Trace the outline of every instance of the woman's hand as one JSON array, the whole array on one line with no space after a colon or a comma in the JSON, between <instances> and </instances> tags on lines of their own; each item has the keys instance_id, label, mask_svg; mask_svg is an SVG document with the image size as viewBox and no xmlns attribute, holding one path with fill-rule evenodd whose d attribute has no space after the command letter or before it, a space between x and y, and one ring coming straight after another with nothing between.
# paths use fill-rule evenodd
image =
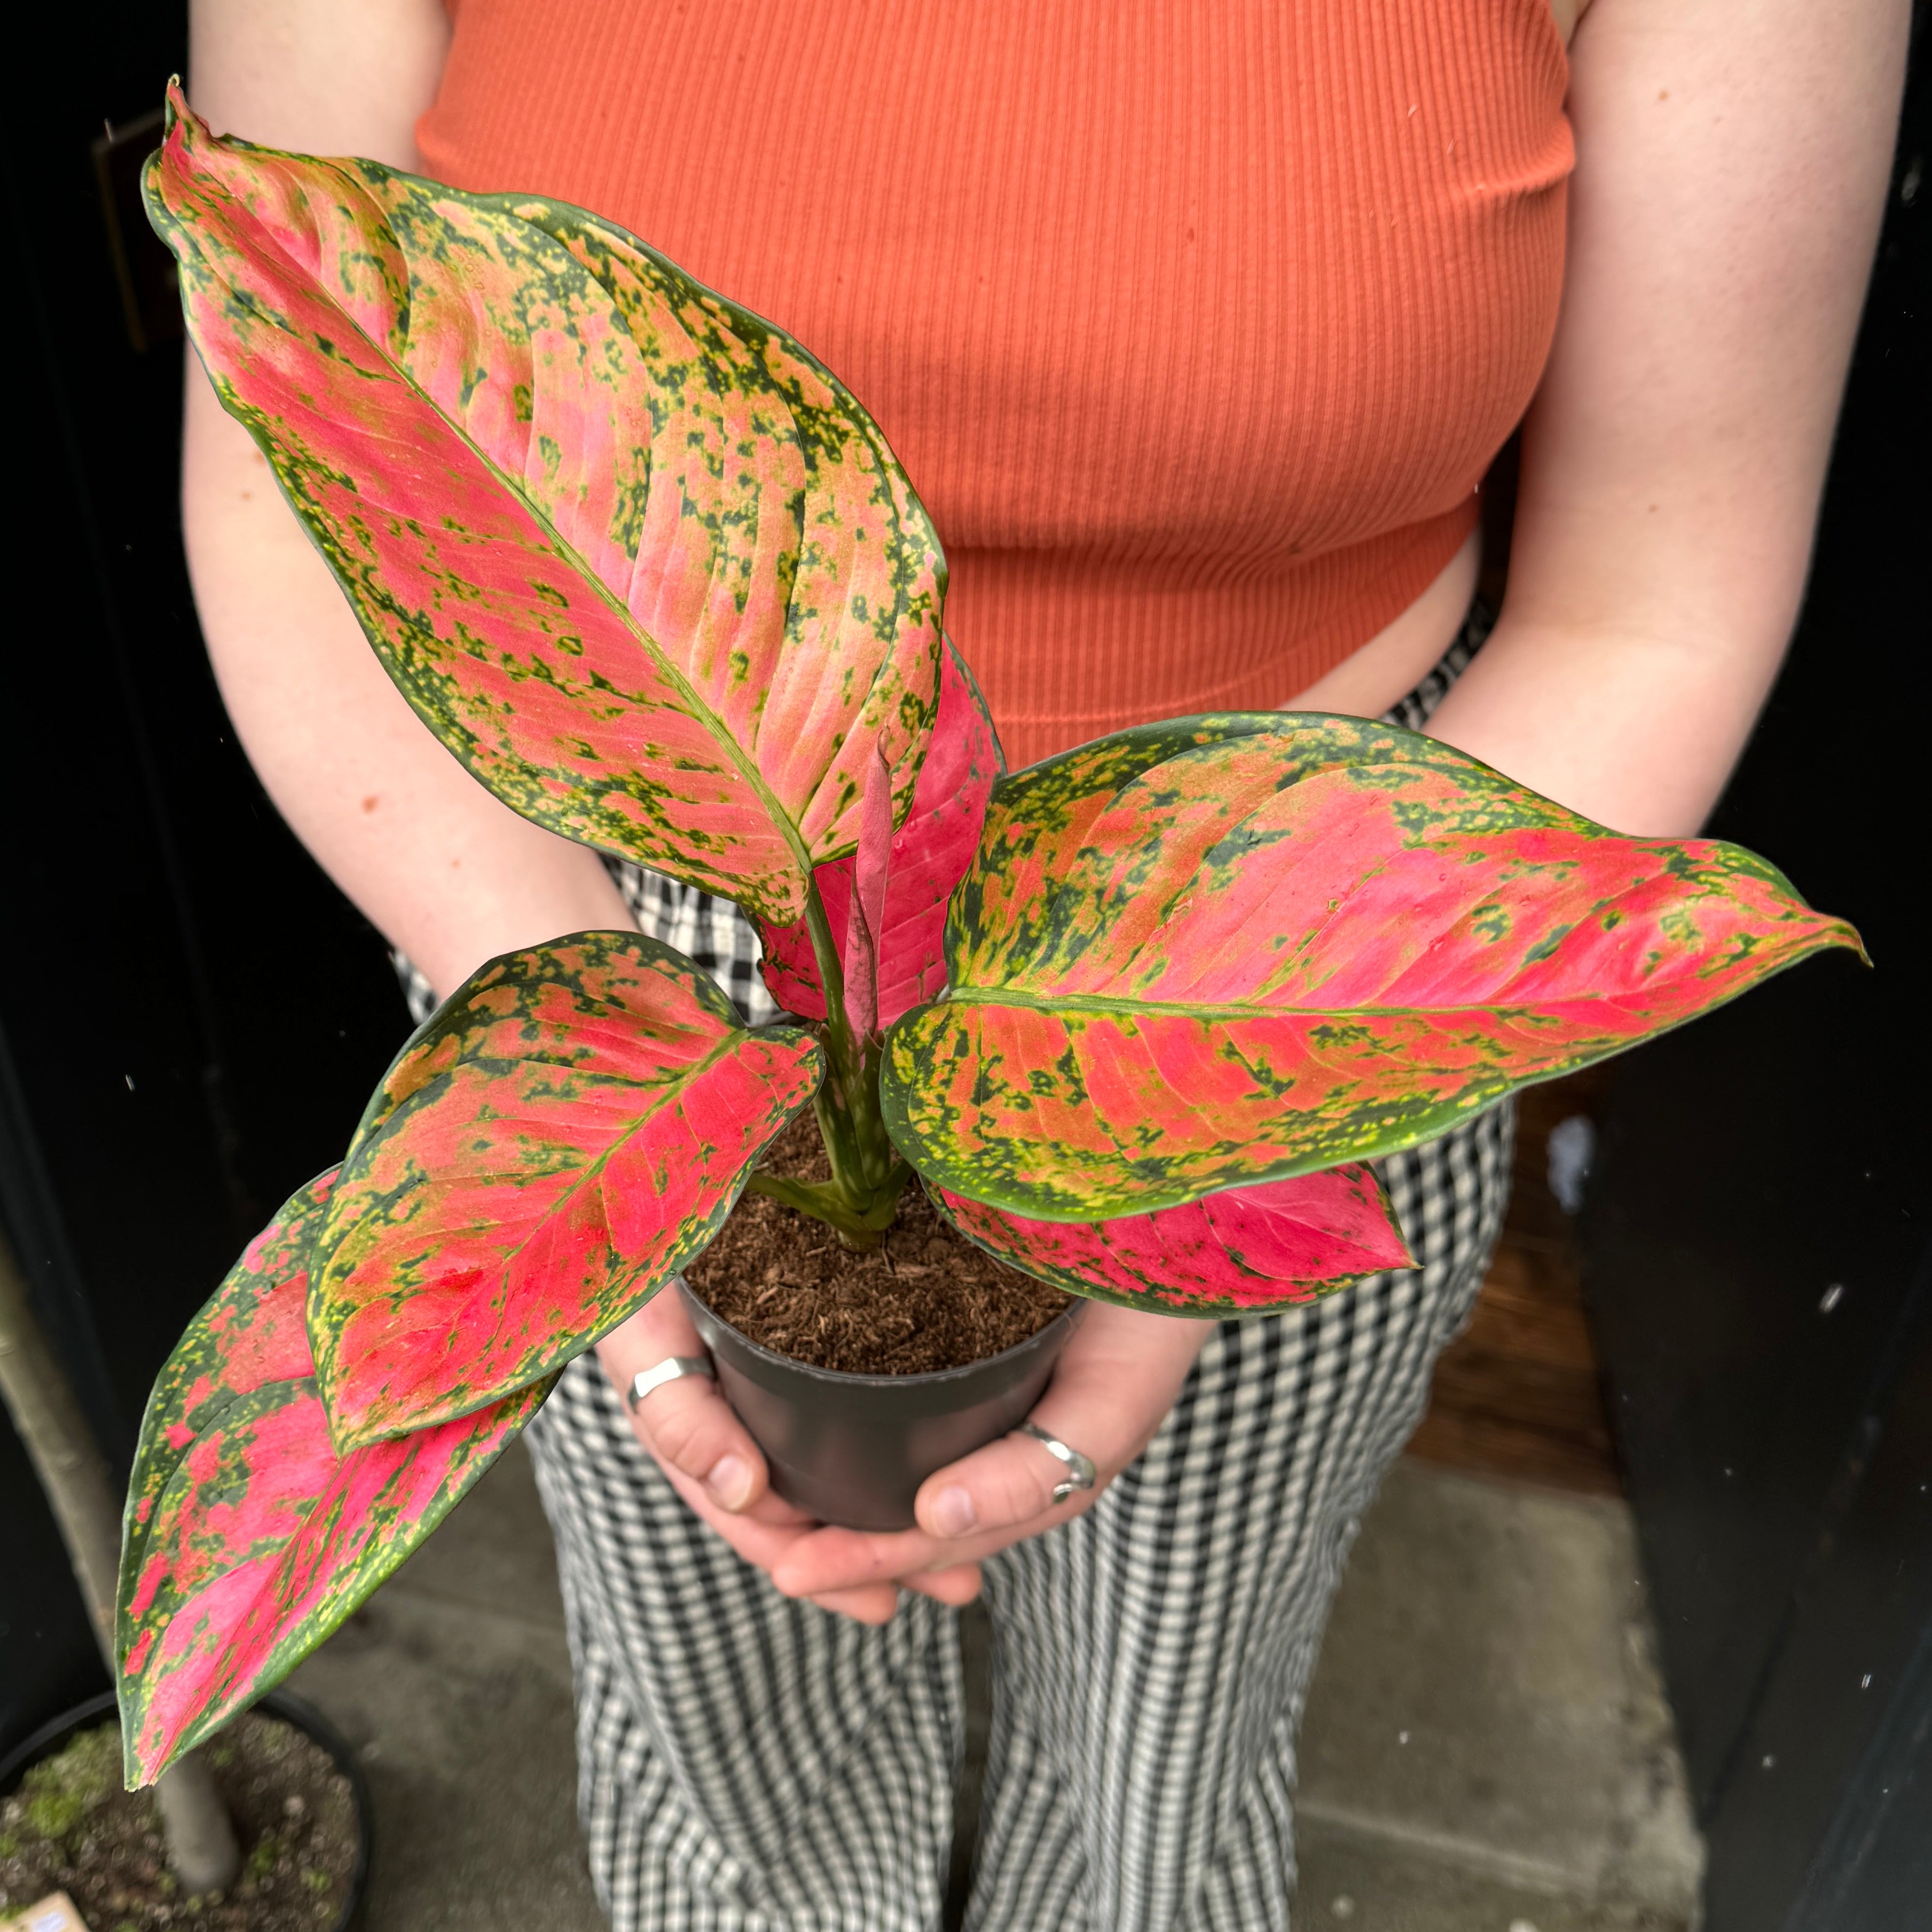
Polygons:
<instances>
[{"instance_id":1,"label":"woman's hand","mask_svg":"<svg viewBox=\"0 0 1932 1932\"><path fill-rule=\"evenodd\" d=\"M898 1581L957 1604L976 1595L980 1559L1080 1514L1140 1452L1166 1418L1214 1324L1098 1305L1090 1306L1060 1358L1049 1386L1029 1420L1094 1462L1096 1485L1055 1504L1052 1493L1066 1472L1040 1442L1017 1434L1004 1438L934 1474L922 1485L916 1503L919 1528L878 1534L829 1526L796 1527L766 1564L781 1591L841 1609Z\"/></svg>"},{"instance_id":2,"label":"woman's hand","mask_svg":"<svg viewBox=\"0 0 1932 1932\"><path fill-rule=\"evenodd\" d=\"M628 1414L634 1433L660 1465L684 1502L748 1562L772 1574L802 1539L824 1531L814 1520L770 1493L763 1456L711 1378L693 1376L662 1384ZM637 1375L674 1356L702 1356L704 1348L676 1292L667 1289L605 1337L596 1348L600 1363L620 1397L626 1396ZM898 1590L892 1580L872 1578L859 1586L789 1592L869 1624L887 1622L896 1608ZM980 1587L976 1567L957 1562L933 1567L909 1585L947 1603L969 1601Z\"/></svg>"},{"instance_id":3,"label":"woman's hand","mask_svg":"<svg viewBox=\"0 0 1932 1932\"><path fill-rule=\"evenodd\" d=\"M1052 1492L1066 1472L1046 1448L1028 1437L1010 1436L938 1472L922 1486L916 1503L920 1528L878 1534L824 1526L770 1493L764 1457L711 1378L687 1376L659 1386L631 1414L632 1427L687 1504L746 1560L767 1571L782 1592L868 1624L884 1624L895 1612L900 1586L958 1606L979 1594L980 1558L1082 1514L1147 1443L1171 1408L1213 1324L1095 1305L1086 1310L1030 1420L1094 1462L1096 1486L1056 1505ZM700 1355L704 1347L680 1300L666 1292L604 1338L596 1350L606 1374L622 1396L638 1374L673 1356Z\"/></svg>"}]
</instances>

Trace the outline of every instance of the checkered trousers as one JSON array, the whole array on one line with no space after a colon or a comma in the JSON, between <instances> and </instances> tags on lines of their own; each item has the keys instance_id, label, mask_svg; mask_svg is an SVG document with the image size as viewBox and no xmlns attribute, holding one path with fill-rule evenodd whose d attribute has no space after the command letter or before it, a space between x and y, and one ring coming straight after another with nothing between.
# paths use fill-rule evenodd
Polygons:
<instances>
[{"instance_id":1,"label":"checkered trousers","mask_svg":"<svg viewBox=\"0 0 1932 1932\"><path fill-rule=\"evenodd\" d=\"M1514 1114L1507 1105L1382 1165L1420 1270L1380 1276L1312 1306L1218 1326L1162 1428L1088 1514L1009 1549L985 1566L993 1631L993 1719L968 1926L976 1932L1252 1932L1289 1924L1296 1733L1324 1620L1360 1519L1425 1406L1433 1359L1465 1318L1484 1274L1507 1198ZM529 1434L558 1552L577 1676L580 1804L598 1892L617 1932L926 1932L940 1922L964 1720L955 1612L910 1594L888 1626L868 1629L784 1598L688 1512L635 1439L592 1357L569 1367ZM754 1018L772 1010L755 971L755 938L729 905L626 866L619 874L641 927L703 963ZM1393 719L1419 725L1481 638L1476 622Z\"/></svg>"}]
</instances>

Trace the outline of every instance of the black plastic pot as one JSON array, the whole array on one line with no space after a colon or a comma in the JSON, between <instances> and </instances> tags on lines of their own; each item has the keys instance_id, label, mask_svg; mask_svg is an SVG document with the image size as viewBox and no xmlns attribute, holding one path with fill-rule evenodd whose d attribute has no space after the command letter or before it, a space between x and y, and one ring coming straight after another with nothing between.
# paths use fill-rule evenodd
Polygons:
<instances>
[{"instance_id":1,"label":"black plastic pot","mask_svg":"<svg viewBox=\"0 0 1932 1932\"><path fill-rule=\"evenodd\" d=\"M289 1724L306 1735L328 1754L350 1786L357 1826L357 1846L344 1905L332 1932L347 1932L356 1923L367 1887L372 1834L372 1810L368 1791L349 1746L321 1714L304 1700L283 1690L266 1693L250 1708ZM11 1794L28 1769L60 1750L74 1735L118 1717L117 1699L109 1691L87 1700L42 1726L0 1762L0 1798Z\"/></svg>"},{"instance_id":2,"label":"black plastic pot","mask_svg":"<svg viewBox=\"0 0 1932 1932\"><path fill-rule=\"evenodd\" d=\"M772 1489L782 1497L825 1522L864 1531L887 1532L913 1527L914 1496L926 1476L1010 1430L1030 1412L1086 1304L1078 1302L1030 1338L998 1354L961 1368L906 1376L869 1376L826 1370L782 1356L748 1339L705 1306L680 1279L679 1288L717 1370L721 1388L766 1457Z\"/></svg>"}]
</instances>

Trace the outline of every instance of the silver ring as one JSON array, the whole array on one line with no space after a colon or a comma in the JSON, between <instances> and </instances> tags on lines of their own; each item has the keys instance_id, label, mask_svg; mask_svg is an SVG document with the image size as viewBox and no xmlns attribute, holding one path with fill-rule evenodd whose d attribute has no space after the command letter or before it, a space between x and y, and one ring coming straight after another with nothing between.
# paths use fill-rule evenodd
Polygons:
<instances>
[{"instance_id":1,"label":"silver ring","mask_svg":"<svg viewBox=\"0 0 1932 1932\"><path fill-rule=\"evenodd\" d=\"M1016 1431L1038 1442L1064 1466L1067 1475L1055 1486L1052 1499L1055 1504L1065 1502L1076 1491L1092 1490L1098 1478L1095 1464L1087 1456L1028 1420L1018 1425Z\"/></svg>"},{"instance_id":2,"label":"silver ring","mask_svg":"<svg viewBox=\"0 0 1932 1932\"><path fill-rule=\"evenodd\" d=\"M634 1414L645 1400L659 1387L684 1376L695 1375L716 1378L713 1367L707 1358L674 1356L636 1374L625 1397L628 1408Z\"/></svg>"}]
</instances>

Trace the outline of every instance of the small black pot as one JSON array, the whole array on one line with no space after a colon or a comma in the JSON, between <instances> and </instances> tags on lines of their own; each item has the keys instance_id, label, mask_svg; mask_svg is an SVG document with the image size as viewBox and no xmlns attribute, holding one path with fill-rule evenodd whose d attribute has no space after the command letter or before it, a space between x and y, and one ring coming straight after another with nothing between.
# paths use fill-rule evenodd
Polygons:
<instances>
[{"instance_id":1,"label":"small black pot","mask_svg":"<svg viewBox=\"0 0 1932 1932\"><path fill-rule=\"evenodd\" d=\"M864 1531L890 1532L914 1527L914 1498L926 1476L1010 1430L1026 1417L1046 1385L1054 1361L1087 1304L1079 1300L1029 1339L1000 1354L961 1368L904 1376L861 1375L829 1370L790 1359L753 1342L718 1317L679 1278L678 1288L712 1357L724 1393L766 1457L773 1490L824 1522Z\"/></svg>"},{"instance_id":2,"label":"small black pot","mask_svg":"<svg viewBox=\"0 0 1932 1932\"><path fill-rule=\"evenodd\" d=\"M347 1932L356 1923L367 1887L372 1834L372 1809L368 1789L348 1744L320 1712L304 1700L286 1691L271 1690L249 1707L290 1724L305 1734L327 1754L350 1784L357 1826L356 1853L342 1909L332 1932ZM74 1735L118 1715L117 1699L112 1691L99 1694L57 1717L38 1730L0 1762L0 1798L11 1794L28 1768L59 1751Z\"/></svg>"}]
</instances>

